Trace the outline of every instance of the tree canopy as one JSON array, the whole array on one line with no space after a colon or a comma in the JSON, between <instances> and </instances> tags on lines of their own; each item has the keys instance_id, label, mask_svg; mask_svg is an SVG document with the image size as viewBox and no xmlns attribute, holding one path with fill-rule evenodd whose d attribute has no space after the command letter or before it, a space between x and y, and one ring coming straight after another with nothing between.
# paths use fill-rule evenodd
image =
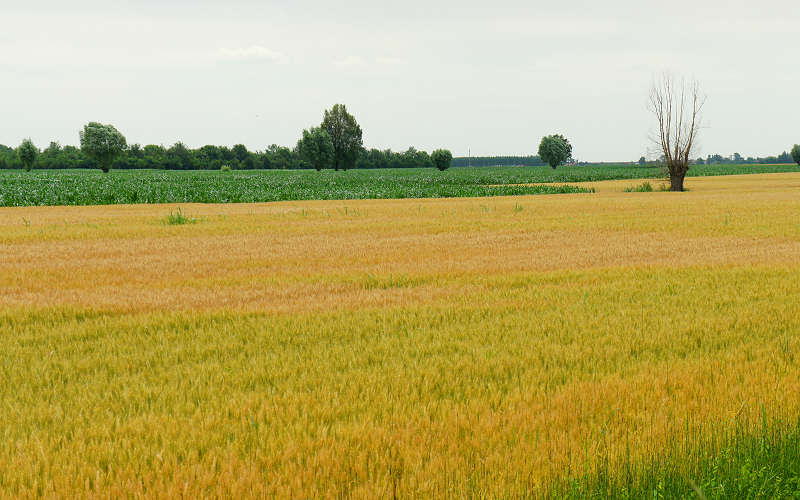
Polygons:
<instances>
[{"instance_id":1,"label":"tree canopy","mask_svg":"<svg viewBox=\"0 0 800 500\"><path fill-rule=\"evenodd\" d=\"M791 151L791 155L793 160L800 165L800 144L795 144L797 145L794 145Z\"/></svg>"},{"instance_id":2,"label":"tree canopy","mask_svg":"<svg viewBox=\"0 0 800 500\"><path fill-rule=\"evenodd\" d=\"M335 158L335 151L333 142L327 131L321 127L313 127L309 130L303 130L302 137L297 144L297 151L301 158L318 171L329 167L334 164Z\"/></svg>"},{"instance_id":3,"label":"tree canopy","mask_svg":"<svg viewBox=\"0 0 800 500\"><path fill-rule=\"evenodd\" d=\"M431 159L434 165L438 170L443 171L449 168L451 164L453 158L452 154L449 150L443 149L438 149L433 151L431 155Z\"/></svg>"},{"instance_id":4,"label":"tree canopy","mask_svg":"<svg viewBox=\"0 0 800 500\"><path fill-rule=\"evenodd\" d=\"M17 150L17 154L25 170L30 172L36 159L39 154L39 150L33 143L31 139L28 138L23 140Z\"/></svg>"},{"instance_id":5,"label":"tree canopy","mask_svg":"<svg viewBox=\"0 0 800 500\"><path fill-rule=\"evenodd\" d=\"M95 122L89 122L80 133L80 137L81 149L85 154L99 163L101 168L104 173L108 172L115 158L121 154L127 147L126 139L113 125L105 125Z\"/></svg>"},{"instance_id":6,"label":"tree canopy","mask_svg":"<svg viewBox=\"0 0 800 500\"><path fill-rule=\"evenodd\" d=\"M538 154L541 159L555 169L560 165L564 163L570 159L572 154L572 147L568 140L563 136L559 134L552 135L543 137L540 143Z\"/></svg>"},{"instance_id":7,"label":"tree canopy","mask_svg":"<svg viewBox=\"0 0 800 500\"><path fill-rule=\"evenodd\" d=\"M363 147L362 130L352 115L347 110L344 104L335 104L331 110L326 110L321 127L326 130L332 141L334 148L334 170L354 168Z\"/></svg>"}]
</instances>

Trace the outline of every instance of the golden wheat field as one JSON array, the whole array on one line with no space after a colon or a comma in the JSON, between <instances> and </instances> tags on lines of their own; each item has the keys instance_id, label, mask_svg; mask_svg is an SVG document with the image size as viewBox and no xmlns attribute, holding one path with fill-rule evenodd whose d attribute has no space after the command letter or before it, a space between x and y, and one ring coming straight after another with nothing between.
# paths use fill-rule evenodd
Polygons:
<instances>
[{"instance_id":1,"label":"golden wheat field","mask_svg":"<svg viewBox=\"0 0 800 500\"><path fill-rule=\"evenodd\" d=\"M595 182L596 194L466 199L290 202L265 204L180 206L197 223L169 226L164 219L176 206L0 208L0 495L8 497L392 497L515 497L536 494L556 480L592 467L601 460L610 464L683 454L701 434L708 436L764 412L790 421L800 413L800 173L687 179L688 193L624 193L636 181Z\"/></svg>"}]
</instances>

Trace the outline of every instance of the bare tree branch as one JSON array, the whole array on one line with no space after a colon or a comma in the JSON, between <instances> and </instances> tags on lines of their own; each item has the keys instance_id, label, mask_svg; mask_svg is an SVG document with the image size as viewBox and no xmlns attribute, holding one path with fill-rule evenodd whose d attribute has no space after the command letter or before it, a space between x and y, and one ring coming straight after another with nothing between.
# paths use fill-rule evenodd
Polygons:
<instances>
[{"instance_id":1,"label":"bare tree branch","mask_svg":"<svg viewBox=\"0 0 800 500\"><path fill-rule=\"evenodd\" d=\"M698 132L701 125L701 114L706 98L701 92L699 84L695 81L688 82L682 78L678 84L672 75L664 74L655 81L651 89L648 108L655 115L658 125L658 140L653 140L663 153L670 176L672 191L683 191L683 181L689 168L689 160L696 145Z\"/></svg>"}]
</instances>

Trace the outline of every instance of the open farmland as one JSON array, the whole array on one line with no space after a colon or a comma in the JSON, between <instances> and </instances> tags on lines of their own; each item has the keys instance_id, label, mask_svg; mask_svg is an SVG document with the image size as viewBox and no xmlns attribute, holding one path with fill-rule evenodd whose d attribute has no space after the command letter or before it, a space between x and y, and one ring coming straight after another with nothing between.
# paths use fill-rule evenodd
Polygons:
<instances>
[{"instance_id":1,"label":"open farmland","mask_svg":"<svg viewBox=\"0 0 800 500\"><path fill-rule=\"evenodd\" d=\"M0 492L3 496L364 497L486 496L507 498L540 494L689 494L696 485L710 498L732 494L782 496L798 489L800 388L800 173L690 178L687 193L624 193L634 181L593 182L594 194L448 199L297 201L266 204L181 204L193 224L167 224L175 205L0 208Z\"/></svg>"},{"instance_id":2,"label":"open farmland","mask_svg":"<svg viewBox=\"0 0 800 500\"><path fill-rule=\"evenodd\" d=\"M238 171L114 171L105 175L95 170L0 171L0 206L86 205L174 203L237 203L304 200L383 199L469 197L570 193L586 191L586 188L563 184L614 179L664 178L660 167L623 165L597 165L593 166L567 166L554 170L548 167L511 167L453 168L442 173L430 168L355 170L345 172L296 170ZM797 165L782 164L778 165L698 165L691 168L688 175L701 176L800 171Z\"/></svg>"}]
</instances>

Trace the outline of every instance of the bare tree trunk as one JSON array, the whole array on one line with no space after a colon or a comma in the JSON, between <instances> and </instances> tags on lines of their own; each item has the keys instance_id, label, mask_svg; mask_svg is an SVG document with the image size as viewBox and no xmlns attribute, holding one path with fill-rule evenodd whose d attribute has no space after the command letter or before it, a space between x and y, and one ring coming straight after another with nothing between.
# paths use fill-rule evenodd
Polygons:
<instances>
[{"instance_id":1,"label":"bare tree trunk","mask_svg":"<svg viewBox=\"0 0 800 500\"><path fill-rule=\"evenodd\" d=\"M682 174L670 174L670 191L677 192L684 192L684 184L685 174L681 175Z\"/></svg>"}]
</instances>

